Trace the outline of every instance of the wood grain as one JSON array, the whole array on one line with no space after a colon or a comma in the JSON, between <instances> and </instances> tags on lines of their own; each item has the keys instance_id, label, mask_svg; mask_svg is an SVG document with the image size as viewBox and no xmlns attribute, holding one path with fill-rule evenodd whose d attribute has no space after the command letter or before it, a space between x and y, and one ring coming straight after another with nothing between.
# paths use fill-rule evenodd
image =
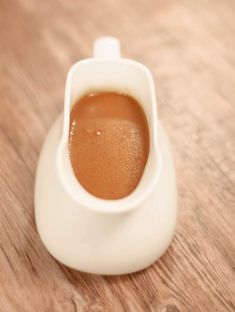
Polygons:
<instances>
[{"instance_id":1,"label":"wood grain","mask_svg":"<svg viewBox=\"0 0 235 312\"><path fill-rule=\"evenodd\" d=\"M128 0L66 1L0 0L0 144L1 148L0 169L0 312L65 311L149 311L168 312L191 311L235 311L235 110L235 2L231 0L200 0L160 1ZM179 193L179 215L176 233L172 245L159 261L144 271L127 276L107 277L84 274L68 269L54 260L45 249L36 231L33 208L35 170L42 143L50 126L62 110L64 86L67 71L74 62L92 54L91 46L94 39L106 34L116 36L121 40L125 56L141 61L149 67L153 73L157 89L159 114L172 142L177 170Z\"/></svg>"}]
</instances>

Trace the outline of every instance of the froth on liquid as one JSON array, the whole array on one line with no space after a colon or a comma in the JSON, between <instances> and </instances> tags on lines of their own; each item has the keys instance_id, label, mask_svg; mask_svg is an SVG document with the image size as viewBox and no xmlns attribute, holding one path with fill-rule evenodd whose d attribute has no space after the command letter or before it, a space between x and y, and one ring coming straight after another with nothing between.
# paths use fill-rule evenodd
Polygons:
<instances>
[{"instance_id":1,"label":"froth on liquid","mask_svg":"<svg viewBox=\"0 0 235 312\"><path fill-rule=\"evenodd\" d=\"M137 186L142 176L147 161L149 150L149 134L147 122L144 112L138 102L133 98L127 95L113 92L104 92L100 93L92 93L85 96L78 100L74 105L71 111L70 116L69 151L73 172L80 183L88 192L97 197L105 199L120 199L130 194Z\"/></svg>"}]
</instances>

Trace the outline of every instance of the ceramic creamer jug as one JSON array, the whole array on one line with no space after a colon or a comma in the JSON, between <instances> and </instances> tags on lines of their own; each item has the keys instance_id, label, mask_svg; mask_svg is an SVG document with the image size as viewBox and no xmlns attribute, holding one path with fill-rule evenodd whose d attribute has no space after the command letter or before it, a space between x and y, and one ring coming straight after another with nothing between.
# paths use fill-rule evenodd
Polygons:
<instances>
[{"instance_id":1,"label":"ceramic creamer jug","mask_svg":"<svg viewBox=\"0 0 235 312\"><path fill-rule=\"evenodd\" d=\"M118 39L110 37L104 37L95 41L94 48L94 57L80 61L73 65L68 74L66 83L64 109L63 113L52 127L47 137L41 152L37 170L35 188L35 214L38 231L43 242L50 253L58 260L69 267L86 272L100 274L121 274L134 272L142 269L153 263L162 255L169 245L172 239L176 223L177 201L175 170L168 140L166 135L158 120L156 99L154 83L151 73L144 65L132 60L121 58ZM126 197L116 200L107 200L94 197L83 188L74 175L70 161L68 147L70 112L73 105L80 97L90 92L97 91L115 91L131 95L141 104L147 119L150 137L150 146L149 155L143 175L136 189Z\"/></svg>"}]
</instances>

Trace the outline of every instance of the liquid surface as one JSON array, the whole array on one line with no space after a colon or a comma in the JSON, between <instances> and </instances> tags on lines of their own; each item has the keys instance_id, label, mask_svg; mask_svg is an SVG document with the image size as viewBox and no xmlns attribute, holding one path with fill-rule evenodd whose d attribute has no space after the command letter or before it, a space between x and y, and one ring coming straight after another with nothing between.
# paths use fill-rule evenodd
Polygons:
<instances>
[{"instance_id":1,"label":"liquid surface","mask_svg":"<svg viewBox=\"0 0 235 312\"><path fill-rule=\"evenodd\" d=\"M145 115L141 107L136 100L129 96L112 92L102 92L104 93L88 94L75 103L70 114L69 150L72 167L76 177L82 186L94 196L105 199L117 199L125 197L133 191L139 183L145 167L149 151L149 134L147 122Z\"/></svg>"}]
</instances>

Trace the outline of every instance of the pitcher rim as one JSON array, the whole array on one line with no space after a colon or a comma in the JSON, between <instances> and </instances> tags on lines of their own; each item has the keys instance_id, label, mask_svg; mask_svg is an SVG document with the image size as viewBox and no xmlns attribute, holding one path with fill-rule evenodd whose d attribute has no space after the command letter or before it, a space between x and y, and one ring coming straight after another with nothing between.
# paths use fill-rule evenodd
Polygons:
<instances>
[{"instance_id":1,"label":"pitcher rim","mask_svg":"<svg viewBox=\"0 0 235 312\"><path fill-rule=\"evenodd\" d=\"M99 212L111 214L114 213L121 213L130 211L139 206L140 203L146 200L156 186L159 180L160 174L162 170L162 162L158 134L158 126L157 103L154 84L152 75L149 69L144 65L136 61L130 59L124 58L115 59L111 58L103 59L87 58L89 59L84 59L76 63L71 67L67 76L65 91L64 111L61 137L57 151L56 161L58 170L59 177L64 188L70 197L71 197L79 204L86 208ZM85 190L86 195L86 199L79 197L79 194L75 194L69 187L65 180L66 180L63 167L61 164L62 159L61 158L67 148L69 128L69 120L70 109L71 97L71 92L70 92L72 77L78 66L88 63L102 63L106 62L115 63L135 66L144 71L147 76L150 89L151 104L153 107L154 116L153 117L156 121L153 125L153 152L155 153L157 161L157 169L154 177L143 192L134 194L136 189L126 197L112 200L99 198L94 196ZM78 180L76 178L77 184L83 188ZM89 199L90 204L88 206L86 201Z\"/></svg>"}]
</instances>

